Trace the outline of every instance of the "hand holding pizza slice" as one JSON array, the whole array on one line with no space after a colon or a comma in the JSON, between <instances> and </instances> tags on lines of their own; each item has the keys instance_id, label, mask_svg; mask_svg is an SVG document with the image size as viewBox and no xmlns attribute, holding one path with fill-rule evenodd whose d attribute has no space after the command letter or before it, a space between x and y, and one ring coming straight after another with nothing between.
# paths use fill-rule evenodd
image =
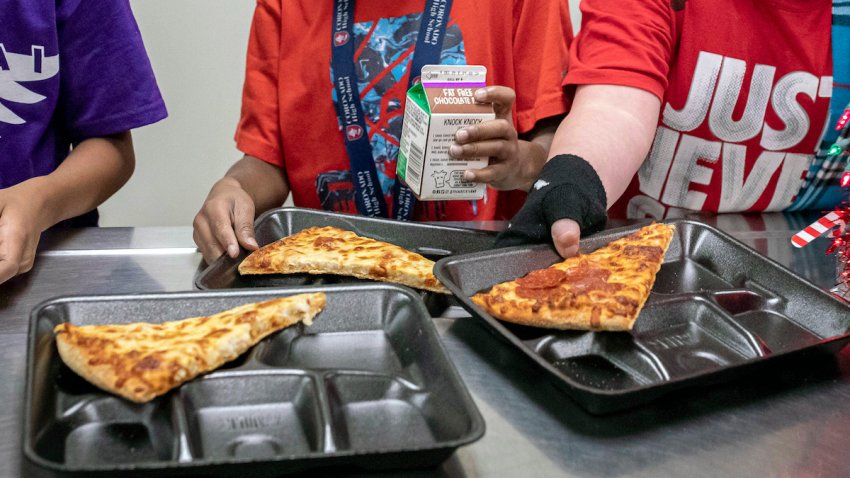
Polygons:
<instances>
[{"instance_id":1,"label":"hand holding pizza slice","mask_svg":"<svg viewBox=\"0 0 850 478\"><path fill-rule=\"evenodd\" d=\"M652 224L588 254L578 254L548 268L533 271L518 279L493 286L488 292L474 295L471 300L492 316L498 319L519 324L545 328L610 331L631 330L636 319L649 295L673 235L674 227L663 224Z\"/></svg>"}]
</instances>

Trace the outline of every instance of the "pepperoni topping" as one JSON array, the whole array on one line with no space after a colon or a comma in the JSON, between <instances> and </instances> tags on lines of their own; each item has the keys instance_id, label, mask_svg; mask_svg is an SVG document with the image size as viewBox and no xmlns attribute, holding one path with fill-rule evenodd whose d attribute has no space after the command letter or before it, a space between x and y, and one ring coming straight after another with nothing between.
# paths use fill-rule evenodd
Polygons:
<instances>
[{"instance_id":1,"label":"pepperoni topping","mask_svg":"<svg viewBox=\"0 0 850 478\"><path fill-rule=\"evenodd\" d=\"M521 288L530 289L544 289L556 287L568 277L567 273L561 270L553 268L532 271L525 276L516 280L517 285Z\"/></svg>"},{"instance_id":2,"label":"pepperoni topping","mask_svg":"<svg viewBox=\"0 0 850 478\"><path fill-rule=\"evenodd\" d=\"M548 297L550 293L554 292L556 288L528 288L520 287L516 289L516 296L529 299L544 299ZM501 300L498 302L502 302Z\"/></svg>"},{"instance_id":3,"label":"pepperoni topping","mask_svg":"<svg viewBox=\"0 0 850 478\"><path fill-rule=\"evenodd\" d=\"M544 288L526 288L520 287L516 289L516 295L523 298L532 299L540 301L547 301L554 304L560 301L561 299L569 294L567 290L563 287L559 287Z\"/></svg>"},{"instance_id":4,"label":"pepperoni topping","mask_svg":"<svg viewBox=\"0 0 850 478\"><path fill-rule=\"evenodd\" d=\"M594 266L586 261L581 261L576 267L565 270L551 268L534 271L516 281L518 286L516 293L519 297L556 302L568 294L582 294L594 290L608 292L616 292L625 287L621 284L606 282L610 275L610 271Z\"/></svg>"},{"instance_id":5,"label":"pepperoni topping","mask_svg":"<svg viewBox=\"0 0 850 478\"><path fill-rule=\"evenodd\" d=\"M585 261L581 261L578 266L567 271L568 276L566 280L572 290L576 293L583 293L591 290L614 291L619 290L622 286L619 284L609 284L607 281L610 275L610 271L594 266Z\"/></svg>"}]
</instances>

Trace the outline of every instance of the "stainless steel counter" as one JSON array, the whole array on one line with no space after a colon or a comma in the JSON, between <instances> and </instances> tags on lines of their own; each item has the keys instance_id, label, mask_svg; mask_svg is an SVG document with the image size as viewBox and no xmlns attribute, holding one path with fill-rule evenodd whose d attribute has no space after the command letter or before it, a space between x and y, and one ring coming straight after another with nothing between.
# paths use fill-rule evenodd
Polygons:
<instances>
[{"instance_id":1,"label":"stainless steel counter","mask_svg":"<svg viewBox=\"0 0 850 478\"><path fill-rule=\"evenodd\" d=\"M461 449L438 470L424 470L416 476L589 476L593 477L622 476L849 476L850 454L845 451L850 440L850 346L837 355L800 358L733 382L679 392L654 404L604 418L587 414L551 385L533 363L503 344L470 317L435 319L447 348L486 421L487 431L482 440ZM21 450L28 313L39 302L58 295L146 292L190 290L201 259L191 240L191 228L111 228L80 230L61 237L45 238L33 272L0 286L0 467L0 477L38 476L39 470L25 462ZM828 242L822 239L801 250L791 247L789 237L812 220L815 216L735 215L706 220L826 289L835 283L835 258L824 254Z\"/></svg>"}]
</instances>

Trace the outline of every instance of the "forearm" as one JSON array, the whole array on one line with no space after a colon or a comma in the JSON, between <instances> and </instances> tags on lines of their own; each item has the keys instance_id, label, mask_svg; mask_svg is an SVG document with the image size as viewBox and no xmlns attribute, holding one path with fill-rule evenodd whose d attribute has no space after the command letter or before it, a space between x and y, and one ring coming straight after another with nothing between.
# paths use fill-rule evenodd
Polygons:
<instances>
[{"instance_id":1,"label":"forearm","mask_svg":"<svg viewBox=\"0 0 850 478\"><path fill-rule=\"evenodd\" d=\"M38 204L39 216L37 220L39 229L44 230L63 220L74 217L94 209L122 187L130 179L135 167L135 159L130 131L111 136L87 139L78 144L56 170L49 174L31 179L16 186L21 189L25 197L29 197Z\"/></svg>"},{"instance_id":2,"label":"forearm","mask_svg":"<svg viewBox=\"0 0 850 478\"><path fill-rule=\"evenodd\" d=\"M528 190L534 182L543 166L547 162L549 152L557 129L562 117L552 117L539 121L533 130L522 136L518 143L519 153L520 157L527 159L522 164L520 175L524 183L521 189Z\"/></svg>"},{"instance_id":3,"label":"forearm","mask_svg":"<svg viewBox=\"0 0 850 478\"><path fill-rule=\"evenodd\" d=\"M281 206L286 199L290 190L285 171L281 168L246 154L230 168L221 182L235 182L246 192L250 195L253 201L257 214L272 208Z\"/></svg>"},{"instance_id":4,"label":"forearm","mask_svg":"<svg viewBox=\"0 0 850 478\"><path fill-rule=\"evenodd\" d=\"M660 100L652 94L643 90L615 85L590 85L578 87L570 112L561 124L555 134L549 154L549 158L562 154L571 154L579 156L591 164L598 174L605 189L609 208L621 196L650 150L660 111Z\"/></svg>"}]
</instances>

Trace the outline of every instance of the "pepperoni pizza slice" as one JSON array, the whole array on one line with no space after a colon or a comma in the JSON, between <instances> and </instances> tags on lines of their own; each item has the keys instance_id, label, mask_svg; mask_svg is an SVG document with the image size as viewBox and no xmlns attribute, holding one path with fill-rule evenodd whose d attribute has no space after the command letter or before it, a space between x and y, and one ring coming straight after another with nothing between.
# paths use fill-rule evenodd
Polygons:
<instances>
[{"instance_id":1,"label":"pepperoni pizza slice","mask_svg":"<svg viewBox=\"0 0 850 478\"><path fill-rule=\"evenodd\" d=\"M57 325L54 330L59 354L68 367L97 387L139 403L146 402L201 374L209 372L236 358L268 335L299 322L310 325L314 317L324 308L326 297L324 293L309 293L248 304L212 315L162 323L134 323L123 325L96 325L76 326L68 322Z\"/></svg>"},{"instance_id":2,"label":"pepperoni pizza slice","mask_svg":"<svg viewBox=\"0 0 850 478\"><path fill-rule=\"evenodd\" d=\"M610 331L631 330L636 319L649 295L673 235L674 227L663 224L652 224L590 253L577 255L547 268L533 271L518 279L493 286L489 291L474 295L471 300L492 316L505 321L543 328Z\"/></svg>"},{"instance_id":3,"label":"pepperoni pizza slice","mask_svg":"<svg viewBox=\"0 0 850 478\"><path fill-rule=\"evenodd\" d=\"M447 294L448 290L437 280L433 273L434 262L418 254L392 244L361 236L349 231L329 226L308 228L269 244L251 253L238 267L239 273L244 275L257 274L289 274L293 273L334 274L401 284L420 289Z\"/></svg>"}]
</instances>

